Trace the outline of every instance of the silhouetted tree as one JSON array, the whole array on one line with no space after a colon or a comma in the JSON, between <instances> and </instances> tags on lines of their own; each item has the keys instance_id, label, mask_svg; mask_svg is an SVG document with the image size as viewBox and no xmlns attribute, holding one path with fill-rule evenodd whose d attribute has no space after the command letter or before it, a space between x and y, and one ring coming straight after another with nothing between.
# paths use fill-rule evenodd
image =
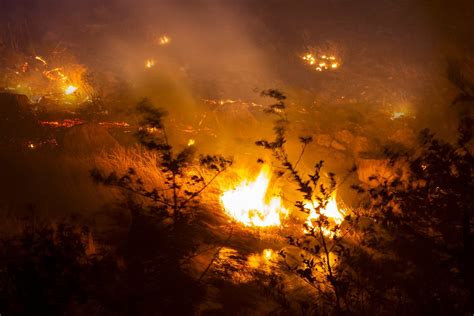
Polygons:
<instances>
[{"instance_id":1,"label":"silhouetted tree","mask_svg":"<svg viewBox=\"0 0 474 316\"><path fill-rule=\"evenodd\" d=\"M155 107L146 99L138 104L138 111L143 114L143 120L137 135L139 142L149 150L158 153L157 165L165 179L164 183L158 184L161 188L146 189L142 180L136 173L134 169L129 169L128 173L119 176L114 172L105 176L100 170L94 169L91 173L93 178L98 182L118 187L153 201L158 206L153 210L160 212L162 216L171 218L175 229L191 217L191 204L197 200L202 192L223 172L232 164L232 160L216 155L202 155L199 160L199 167L214 173L210 179L205 179L203 175L192 171L189 167L193 165L193 159L195 151L194 146L188 146L177 153L169 142L167 132L162 121L166 113Z\"/></svg>"},{"instance_id":2,"label":"silhouetted tree","mask_svg":"<svg viewBox=\"0 0 474 316\"><path fill-rule=\"evenodd\" d=\"M131 219L129 234L122 250L127 266L127 283L130 288L128 292L131 304L128 308L130 314L143 314L164 313L191 314L193 306L199 302L200 285L181 269L181 262L196 250L198 233L201 228L198 220L200 208L198 204L200 194L209 187L211 183L231 165L232 161L216 155L201 155L197 165L211 175L206 179L204 173L196 171L194 158L194 146L189 146L177 151L170 144L163 120L166 113L155 107L146 99L138 104L138 110L144 116L137 135L140 144L149 150L157 153L157 165L163 177L163 183L156 183L154 188L148 188L134 169L129 169L126 174L118 175L115 171L107 175L97 169L91 171L93 179L99 183L119 188L130 194L124 206L130 211ZM152 202L143 205L133 200L133 194Z\"/></svg>"},{"instance_id":3,"label":"silhouetted tree","mask_svg":"<svg viewBox=\"0 0 474 316\"><path fill-rule=\"evenodd\" d=\"M294 262L294 256L286 251L280 251L285 267L295 273L317 291L319 304L307 308L313 311L319 311L324 313L333 312L340 315L346 308L341 295L345 290L344 274L339 263L340 257L346 249L341 236L343 232L341 225L329 219L323 211L327 206L336 188L336 179L333 173L328 174L327 185L321 180L322 175L323 161L317 162L314 166L313 172L304 177L297 168L307 145L312 141L312 137L299 137L303 149L295 163L291 162L286 149L286 133L288 122L285 102L286 96L278 90L267 90L262 92L263 96L272 97L276 102L266 108L266 112L275 116L274 129L275 137L274 141L260 140L255 144L270 151L274 157L284 170L279 172L280 177L285 173L289 174L292 181L301 195L301 199L295 202L295 207L300 211L308 215L313 212L318 216L303 224L304 236L288 236L289 244L299 249L297 264L288 263L292 260L286 260L290 255Z\"/></svg>"},{"instance_id":4,"label":"silhouetted tree","mask_svg":"<svg viewBox=\"0 0 474 316\"><path fill-rule=\"evenodd\" d=\"M376 210L372 217L390 237L374 246L389 248L397 258L393 271L404 271L394 285L399 297L398 304L401 312L417 310L421 313L433 312L450 313L465 313L473 310L474 285L473 272L473 204L472 193L474 189L472 180L474 160L469 150L465 146L471 137L462 131L457 144L452 144L436 139L427 129L420 133L419 148L415 153L387 152L392 166L397 162L403 161L407 169L405 175L398 175L392 179L379 179L377 187L355 188L361 192L367 192L369 199L369 208Z\"/></svg>"}]
</instances>

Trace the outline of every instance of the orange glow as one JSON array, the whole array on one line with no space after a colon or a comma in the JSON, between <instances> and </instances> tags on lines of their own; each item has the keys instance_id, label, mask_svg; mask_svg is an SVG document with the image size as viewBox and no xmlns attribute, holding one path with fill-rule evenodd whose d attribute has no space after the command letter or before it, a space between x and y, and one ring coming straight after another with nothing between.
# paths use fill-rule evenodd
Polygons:
<instances>
[{"instance_id":1,"label":"orange glow","mask_svg":"<svg viewBox=\"0 0 474 316\"><path fill-rule=\"evenodd\" d=\"M78 88L72 85L69 85L64 91L65 94L67 95L71 95L78 90Z\"/></svg>"},{"instance_id":2,"label":"orange glow","mask_svg":"<svg viewBox=\"0 0 474 316\"><path fill-rule=\"evenodd\" d=\"M235 189L231 189L223 193L220 199L223 206L227 214L237 221L242 223L247 226L255 226L264 227L281 225L281 219L288 215L288 210L282 206L281 197L275 197L268 198L269 193L268 190L271 178L271 172L269 167L264 166L256 179L252 181L246 180L242 181Z\"/></svg>"},{"instance_id":3,"label":"orange glow","mask_svg":"<svg viewBox=\"0 0 474 316\"><path fill-rule=\"evenodd\" d=\"M170 37L169 37L165 35L163 37L162 35L159 39L160 46L161 45L165 45L169 44L171 40Z\"/></svg>"},{"instance_id":4,"label":"orange glow","mask_svg":"<svg viewBox=\"0 0 474 316\"><path fill-rule=\"evenodd\" d=\"M155 66L155 61L151 59L149 60L147 60L145 64L146 68L151 68Z\"/></svg>"},{"instance_id":5,"label":"orange glow","mask_svg":"<svg viewBox=\"0 0 474 316\"><path fill-rule=\"evenodd\" d=\"M45 59L40 56L35 56L35 59L41 62L45 65L47 65L47 63Z\"/></svg>"},{"instance_id":6,"label":"orange glow","mask_svg":"<svg viewBox=\"0 0 474 316\"><path fill-rule=\"evenodd\" d=\"M325 208L320 210L321 214L329 218L330 222L334 224L339 225L344 221L345 211L340 209L339 208L336 201L336 195L334 194L330 199L327 204ZM304 204L305 208L311 210L307 218L306 223L310 228L314 228L313 221L318 219L320 215L315 211L318 206L317 202L310 203L309 201ZM323 228L323 233L326 235L332 235L331 229Z\"/></svg>"},{"instance_id":7,"label":"orange glow","mask_svg":"<svg viewBox=\"0 0 474 316\"><path fill-rule=\"evenodd\" d=\"M258 269L262 271L271 272L274 262L277 258L278 256L276 252L271 249L264 249L262 253L258 253L252 254L248 257L248 264L251 268L256 269Z\"/></svg>"},{"instance_id":8,"label":"orange glow","mask_svg":"<svg viewBox=\"0 0 474 316\"><path fill-rule=\"evenodd\" d=\"M340 63L335 56L330 56L324 55L318 56L314 54L310 53L306 53L302 58L305 63L310 66L314 67L315 70L320 72L328 70L334 70L340 67Z\"/></svg>"}]
</instances>

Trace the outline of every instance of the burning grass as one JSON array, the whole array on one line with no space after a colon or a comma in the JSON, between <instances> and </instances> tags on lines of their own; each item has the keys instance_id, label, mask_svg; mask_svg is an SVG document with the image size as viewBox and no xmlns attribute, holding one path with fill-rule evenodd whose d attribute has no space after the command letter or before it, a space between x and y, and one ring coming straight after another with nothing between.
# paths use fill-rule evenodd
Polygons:
<instances>
[{"instance_id":1,"label":"burning grass","mask_svg":"<svg viewBox=\"0 0 474 316\"><path fill-rule=\"evenodd\" d=\"M223 206L227 214L239 222L247 226L258 226L262 227L273 226L280 226L283 218L287 217L289 212L282 204L281 198L278 196L268 197L273 194L269 193L269 187L271 179L271 172L268 166L264 166L255 180L249 180L245 179L239 184L235 188L225 191L220 198Z\"/></svg>"}]
</instances>

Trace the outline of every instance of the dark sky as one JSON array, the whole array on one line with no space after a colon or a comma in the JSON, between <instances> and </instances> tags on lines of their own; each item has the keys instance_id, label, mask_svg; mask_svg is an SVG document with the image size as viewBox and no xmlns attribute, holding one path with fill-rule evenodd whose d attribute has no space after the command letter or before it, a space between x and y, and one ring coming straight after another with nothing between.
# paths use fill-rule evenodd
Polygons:
<instances>
[{"instance_id":1,"label":"dark sky","mask_svg":"<svg viewBox=\"0 0 474 316\"><path fill-rule=\"evenodd\" d=\"M192 1L112 0L61 1L55 0L0 0L0 13L2 17L3 34L10 32L19 37L24 49L44 54L59 44L70 47L80 61L94 68L124 72L127 77L134 77L136 66L149 56L158 56L163 62L184 72L195 81L199 81L228 93L233 89L244 95L253 89L269 85L286 86L329 91L336 81L338 92L330 93L330 99L340 92L343 85L347 95L357 95L367 90L382 90L377 84L381 81L387 81L383 89L400 91L400 94L419 96L429 86L436 86L447 57L470 57L474 49L474 5L468 0L447 1L435 0L400 1L382 0L359 1L345 0L310 1L306 0L239 1L221 0ZM337 51L344 63L340 73L329 78L317 76L302 65L300 57L309 49ZM151 37L165 33L173 38L173 44L164 52L151 45Z\"/></svg>"}]
</instances>

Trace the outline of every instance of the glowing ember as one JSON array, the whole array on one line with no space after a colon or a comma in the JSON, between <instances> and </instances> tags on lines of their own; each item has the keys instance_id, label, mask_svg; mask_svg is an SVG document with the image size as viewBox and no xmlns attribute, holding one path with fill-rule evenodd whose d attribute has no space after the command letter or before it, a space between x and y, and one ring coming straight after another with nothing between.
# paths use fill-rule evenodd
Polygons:
<instances>
[{"instance_id":1,"label":"glowing ember","mask_svg":"<svg viewBox=\"0 0 474 316\"><path fill-rule=\"evenodd\" d=\"M151 59L149 60L147 60L145 65L146 67L147 68L151 68L155 66L155 61Z\"/></svg>"},{"instance_id":2,"label":"glowing ember","mask_svg":"<svg viewBox=\"0 0 474 316\"><path fill-rule=\"evenodd\" d=\"M159 39L160 46L161 45L165 45L169 44L171 40L168 36L164 35L165 36L161 36Z\"/></svg>"},{"instance_id":3,"label":"glowing ember","mask_svg":"<svg viewBox=\"0 0 474 316\"><path fill-rule=\"evenodd\" d=\"M85 121L78 119L66 119L62 121L40 121L40 123L42 126L46 126L58 128L62 127L64 128L68 128L85 123Z\"/></svg>"},{"instance_id":4,"label":"glowing ember","mask_svg":"<svg viewBox=\"0 0 474 316\"><path fill-rule=\"evenodd\" d=\"M47 65L47 63L45 59L40 56L35 56L35 59L43 63L43 65Z\"/></svg>"},{"instance_id":5,"label":"glowing ember","mask_svg":"<svg viewBox=\"0 0 474 316\"><path fill-rule=\"evenodd\" d=\"M70 95L77 91L78 89L78 88L72 85L70 85L65 89L64 93L67 95Z\"/></svg>"},{"instance_id":6,"label":"glowing ember","mask_svg":"<svg viewBox=\"0 0 474 316\"><path fill-rule=\"evenodd\" d=\"M268 193L267 191L271 178L271 173L269 167L263 167L258 176L253 182L246 180L242 182L234 189L229 190L223 193L221 197L221 201L226 211L231 217L247 226L259 226L264 227L281 225L281 217L286 217L289 211L283 207L280 197L273 197L268 201L267 197Z\"/></svg>"},{"instance_id":7,"label":"glowing ember","mask_svg":"<svg viewBox=\"0 0 474 316\"><path fill-rule=\"evenodd\" d=\"M405 117L405 113L403 112L393 112L390 118L392 120L400 119L401 118Z\"/></svg>"},{"instance_id":8,"label":"glowing ember","mask_svg":"<svg viewBox=\"0 0 474 316\"><path fill-rule=\"evenodd\" d=\"M325 55L319 56L319 57L314 54L310 53L306 54L302 57L302 58L304 62L310 66L314 67L314 69L318 71L333 70L339 68L340 64L335 56L329 56Z\"/></svg>"},{"instance_id":9,"label":"glowing ember","mask_svg":"<svg viewBox=\"0 0 474 316\"><path fill-rule=\"evenodd\" d=\"M334 224L339 225L344 221L345 213L344 211L339 209L337 205L335 193L331 198L327 204L325 208L320 210L320 213L329 218ZM310 212L307 218L306 223L310 228L314 228L313 221L314 220L318 219L320 215L316 211L317 206L318 206L317 202L314 202L314 207L309 201L305 203L305 207L311 211ZM325 235L330 235L333 233L328 229L323 227L323 231Z\"/></svg>"},{"instance_id":10,"label":"glowing ember","mask_svg":"<svg viewBox=\"0 0 474 316\"><path fill-rule=\"evenodd\" d=\"M66 81L68 80L68 77L62 73L62 68L53 68L55 69L48 70L43 72L43 75L48 79L54 81L59 81L57 80Z\"/></svg>"},{"instance_id":11,"label":"glowing ember","mask_svg":"<svg viewBox=\"0 0 474 316\"><path fill-rule=\"evenodd\" d=\"M126 122L99 122L99 125L104 127L107 128L125 128L130 127L130 124Z\"/></svg>"}]
</instances>

